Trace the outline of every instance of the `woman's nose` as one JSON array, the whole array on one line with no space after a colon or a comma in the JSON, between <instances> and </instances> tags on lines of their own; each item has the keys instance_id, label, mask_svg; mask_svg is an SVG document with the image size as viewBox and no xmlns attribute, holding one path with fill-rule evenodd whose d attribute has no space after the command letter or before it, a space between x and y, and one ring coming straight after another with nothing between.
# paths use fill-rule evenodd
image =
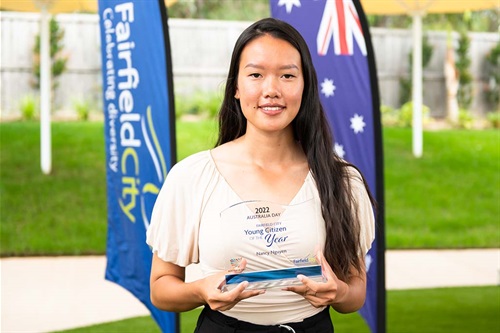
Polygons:
<instances>
[{"instance_id":1,"label":"woman's nose","mask_svg":"<svg viewBox=\"0 0 500 333\"><path fill-rule=\"evenodd\" d=\"M278 98L281 96L279 84L278 79L273 77L267 77L264 83L263 92L264 97L267 98Z\"/></svg>"}]
</instances>

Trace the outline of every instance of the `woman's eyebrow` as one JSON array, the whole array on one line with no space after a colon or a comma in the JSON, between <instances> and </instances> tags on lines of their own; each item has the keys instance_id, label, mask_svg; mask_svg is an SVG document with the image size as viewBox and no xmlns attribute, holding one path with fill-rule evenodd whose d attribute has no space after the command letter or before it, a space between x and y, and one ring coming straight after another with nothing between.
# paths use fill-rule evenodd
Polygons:
<instances>
[{"instance_id":1,"label":"woman's eyebrow","mask_svg":"<svg viewBox=\"0 0 500 333\"><path fill-rule=\"evenodd\" d=\"M285 69L295 69L299 70L299 68L297 65L293 64L288 64L290 65L284 65L279 67L280 70ZM243 68L248 68L248 67L260 69L264 69L264 66L256 64L250 63L244 66L246 67Z\"/></svg>"}]
</instances>

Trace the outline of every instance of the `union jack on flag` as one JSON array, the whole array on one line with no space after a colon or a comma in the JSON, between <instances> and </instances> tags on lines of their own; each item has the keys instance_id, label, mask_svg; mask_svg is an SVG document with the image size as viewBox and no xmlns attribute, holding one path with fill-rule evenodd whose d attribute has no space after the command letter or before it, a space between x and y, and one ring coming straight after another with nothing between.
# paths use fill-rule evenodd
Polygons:
<instances>
[{"instance_id":1,"label":"union jack on flag","mask_svg":"<svg viewBox=\"0 0 500 333\"><path fill-rule=\"evenodd\" d=\"M336 55L354 55L353 42L354 40L364 56L366 56L366 48L364 36L357 11L352 1L327 1L324 9L317 36L317 54L323 56L327 55L328 50L333 37L334 51Z\"/></svg>"},{"instance_id":2,"label":"union jack on flag","mask_svg":"<svg viewBox=\"0 0 500 333\"><path fill-rule=\"evenodd\" d=\"M365 177L379 205L377 217L377 234L371 249L365 258L368 278L367 297L365 304L360 311L372 332L385 333L385 289L383 208L383 164L378 85L373 52L367 22L359 0L270 0L272 16L292 24L302 35L308 44L318 77L321 99L334 135L334 146L338 155L358 167Z\"/></svg>"}]
</instances>

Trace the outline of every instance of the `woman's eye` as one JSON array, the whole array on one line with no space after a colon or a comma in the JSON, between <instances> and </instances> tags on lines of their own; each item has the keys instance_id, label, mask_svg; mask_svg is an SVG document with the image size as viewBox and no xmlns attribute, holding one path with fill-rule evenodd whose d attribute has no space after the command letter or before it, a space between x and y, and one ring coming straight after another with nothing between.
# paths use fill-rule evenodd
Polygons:
<instances>
[{"instance_id":1,"label":"woman's eye","mask_svg":"<svg viewBox=\"0 0 500 333\"><path fill-rule=\"evenodd\" d=\"M284 73L283 78L287 79L291 79L295 77L294 75L290 74L285 74Z\"/></svg>"},{"instance_id":2,"label":"woman's eye","mask_svg":"<svg viewBox=\"0 0 500 333\"><path fill-rule=\"evenodd\" d=\"M261 77L262 76L258 73L253 73L249 75L250 77L257 78Z\"/></svg>"}]
</instances>

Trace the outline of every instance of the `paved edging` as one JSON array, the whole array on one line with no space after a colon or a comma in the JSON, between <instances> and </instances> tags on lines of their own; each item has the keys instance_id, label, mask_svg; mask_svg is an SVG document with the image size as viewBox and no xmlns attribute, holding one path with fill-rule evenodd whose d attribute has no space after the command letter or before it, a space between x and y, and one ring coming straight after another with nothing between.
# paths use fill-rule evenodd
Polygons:
<instances>
[{"instance_id":1,"label":"paved edging","mask_svg":"<svg viewBox=\"0 0 500 333\"><path fill-rule=\"evenodd\" d=\"M135 297L121 287L104 279L106 260L105 256L87 256L83 257L4 258L0 260L1 280L1 332L44 332L60 330L118 320L136 316L147 315L148 311ZM499 285L500 249L486 249L488 250L390 251L386 252L386 281L387 289L404 289L469 286ZM190 268L187 273L192 280L198 273L196 269Z\"/></svg>"},{"instance_id":2,"label":"paved edging","mask_svg":"<svg viewBox=\"0 0 500 333\"><path fill-rule=\"evenodd\" d=\"M386 285L388 290L401 289L412 289L446 287L475 286L488 286L500 284L500 249L468 249L464 250L431 250L417 251L413 250L397 251L388 251L386 254Z\"/></svg>"}]
</instances>

